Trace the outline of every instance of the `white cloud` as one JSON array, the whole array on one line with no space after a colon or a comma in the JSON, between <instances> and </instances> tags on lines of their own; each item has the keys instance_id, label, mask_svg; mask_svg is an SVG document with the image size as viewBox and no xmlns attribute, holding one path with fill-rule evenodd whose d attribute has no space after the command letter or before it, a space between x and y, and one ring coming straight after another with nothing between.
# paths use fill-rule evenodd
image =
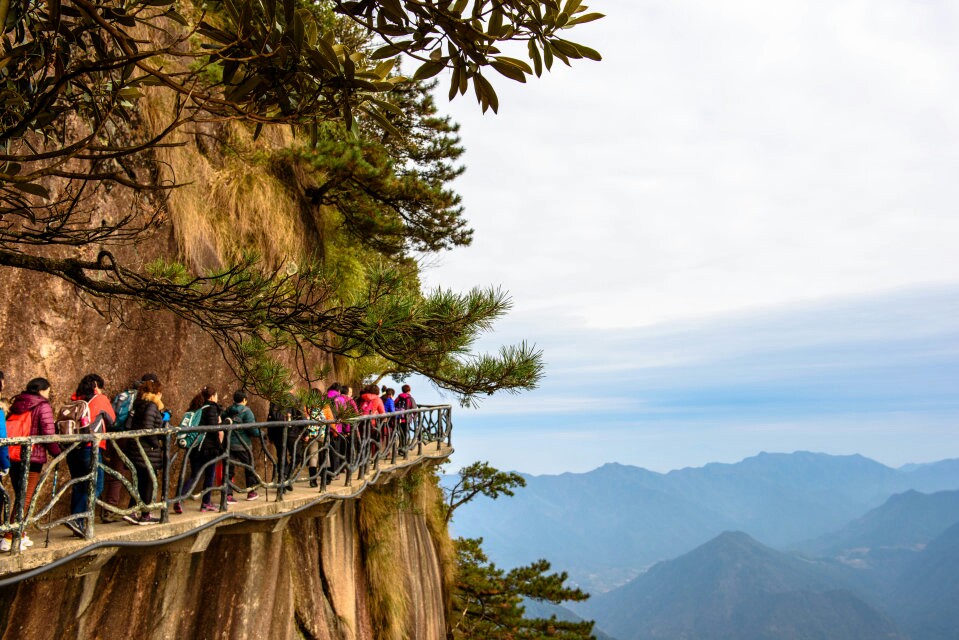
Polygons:
<instances>
[{"instance_id":1,"label":"white cloud","mask_svg":"<svg viewBox=\"0 0 959 640\"><path fill-rule=\"evenodd\" d=\"M590 6L609 15L572 36L604 52L603 63L582 62L524 86L500 79L501 115L484 117L467 95L450 106L455 118L462 123L468 169L459 186L477 232L474 246L445 255L426 280L464 288L480 283L501 283L514 295L517 311L541 325L581 320L591 327L627 327L919 284L959 281L959 222L954 203L959 200L959 153L953 144L959 124L959 45L954 37L959 21L959 4L905 0L763 1L656 0L594 2Z\"/></svg>"}]
</instances>

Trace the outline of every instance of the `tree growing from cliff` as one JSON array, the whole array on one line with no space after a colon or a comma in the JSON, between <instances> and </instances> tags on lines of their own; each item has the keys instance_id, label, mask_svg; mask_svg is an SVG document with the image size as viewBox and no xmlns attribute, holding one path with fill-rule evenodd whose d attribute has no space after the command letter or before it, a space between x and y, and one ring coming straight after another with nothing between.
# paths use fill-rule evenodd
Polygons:
<instances>
[{"instance_id":1,"label":"tree growing from cliff","mask_svg":"<svg viewBox=\"0 0 959 640\"><path fill-rule=\"evenodd\" d=\"M456 509L481 495L496 500L502 495L511 496L515 495L513 490L518 487L526 487L526 481L522 476L514 472L504 472L497 469L486 462L477 461L459 470L457 481L446 490L445 521L449 523Z\"/></svg>"},{"instance_id":2,"label":"tree growing from cliff","mask_svg":"<svg viewBox=\"0 0 959 640\"><path fill-rule=\"evenodd\" d=\"M564 31L595 18L578 0L462 0L424 3L417 0L366 0L315 4L296 0L227 0L200 5L172 0L134 0L121 4L106 0L0 0L0 265L54 275L95 299L165 310L200 326L218 341L243 378L260 388L279 389L282 371L269 356L275 349L314 350L356 358L375 356L397 371L421 373L469 402L478 395L534 387L542 370L539 351L526 344L503 348L496 356L470 353L477 337L510 307L507 295L492 287L460 295L446 290L423 295L404 282L405 272L391 260L370 264L363 289L343 299L322 258L268 265L255 251L198 273L171 259L142 265L122 250L146 241L166 220L166 197L185 177L168 175L156 152L181 143L173 134L226 123L243 123L257 138L266 128L284 125L311 142L317 171L329 172L330 179L309 195L320 203L338 207L354 232L386 257L403 256L407 250L435 250L469 242L457 197L444 187L455 169L430 159L430 147L417 144L417 124L403 119L410 109L401 93L411 80L395 73L397 55L415 61L417 82L449 69L449 97L473 91L483 110L499 107L489 76L492 71L519 82L550 67L556 59L600 58L593 49L561 38ZM146 128L142 109L145 99L164 106L162 122ZM107 196L128 201L127 213L104 217L98 207ZM346 170L331 158L358 150L369 168ZM522 60L500 49L522 44ZM359 32L363 48L351 41ZM334 28L345 21L355 29Z\"/></svg>"},{"instance_id":3,"label":"tree growing from cliff","mask_svg":"<svg viewBox=\"0 0 959 640\"><path fill-rule=\"evenodd\" d=\"M448 637L452 640L474 640L480 638L494 640L592 640L593 621L562 621L553 616L546 618L525 617L524 598L554 604L587 600L590 595L579 589L566 586L567 572L550 573L551 565L544 559L507 571L502 570L489 560L482 548L482 539L459 538L454 541L457 555L457 574L452 596L452 609ZM512 496L515 488L525 486L525 480L516 473L500 471L486 462L475 462L460 470L458 480L444 491L446 522L450 521L455 510L481 495L494 499L502 495Z\"/></svg>"}]
</instances>

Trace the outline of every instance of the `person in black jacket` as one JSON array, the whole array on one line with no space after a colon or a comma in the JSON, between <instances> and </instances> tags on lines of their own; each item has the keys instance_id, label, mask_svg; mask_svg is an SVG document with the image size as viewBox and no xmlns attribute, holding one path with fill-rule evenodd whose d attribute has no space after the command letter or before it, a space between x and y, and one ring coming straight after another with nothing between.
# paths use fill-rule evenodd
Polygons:
<instances>
[{"instance_id":1,"label":"person in black jacket","mask_svg":"<svg viewBox=\"0 0 959 640\"><path fill-rule=\"evenodd\" d=\"M200 511L214 512L219 511L219 507L214 505L212 499L212 489L215 483L217 460L223 453L224 431L213 431L205 433L201 443L195 450L193 472L197 474L203 473L203 489ZM201 417L199 426L215 426L221 424L221 415L223 411L218 402L218 393L207 384L191 402L192 407L200 402Z\"/></svg>"},{"instance_id":2,"label":"person in black jacket","mask_svg":"<svg viewBox=\"0 0 959 640\"><path fill-rule=\"evenodd\" d=\"M150 435L128 440L127 454L134 463L136 474L136 485L141 503L148 504L153 501L155 487L153 477L158 477L158 471L162 464L164 440L161 435ZM130 426L132 430L153 430L163 428L164 422L162 396L162 386L159 382L148 380L140 385L132 410ZM159 520L151 515L149 509L143 509L139 515L129 514L123 517L128 523L139 525L157 524ZM131 497L130 508L137 504L135 498ZM137 445L137 441L142 445L143 453Z\"/></svg>"},{"instance_id":3,"label":"person in black jacket","mask_svg":"<svg viewBox=\"0 0 959 640\"><path fill-rule=\"evenodd\" d=\"M278 475L279 465L283 465L286 490L293 490L292 475L296 470L298 461L302 463L302 444L298 442L303 430L303 426L293 427L274 426L267 429L267 435L275 447L277 464L274 475ZM268 415L268 422L281 422L300 421L305 419L305 414L291 387L288 392L281 397L279 402L271 402ZM281 452L285 450L285 460L280 460Z\"/></svg>"}]
</instances>

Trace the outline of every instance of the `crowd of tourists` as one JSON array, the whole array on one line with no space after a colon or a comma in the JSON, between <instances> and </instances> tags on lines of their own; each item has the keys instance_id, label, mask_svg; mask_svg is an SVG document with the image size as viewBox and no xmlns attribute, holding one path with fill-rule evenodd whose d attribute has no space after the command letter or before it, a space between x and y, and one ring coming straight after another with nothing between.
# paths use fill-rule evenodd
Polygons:
<instances>
[{"instance_id":1,"label":"crowd of tourists","mask_svg":"<svg viewBox=\"0 0 959 640\"><path fill-rule=\"evenodd\" d=\"M138 502L133 495L124 507L121 503L124 476L135 488L141 506L153 503L156 478L162 469L167 438L161 432L169 427L173 416L163 401L163 386L156 374L148 373L112 398L106 393L104 378L92 372L81 379L69 401L56 412L50 402L51 386L46 378L33 378L9 404L0 400L0 439L6 437L144 430L155 432L108 444L102 439L98 456L93 455L92 442L81 443L68 451L66 461L71 478L93 477L93 497L110 506L101 510L101 522L108 523L121 519L133 525L148 525L160 522L147 508L135 513ZM213 502L214 487L226 487L226 504L236 503L232 487L243 487L246 501L258 500L260 483L253 460L253 442L271 443L274 449L275 471L282 466L284 478L289 479L302 464L307 466L310 486L315 488L321 475L335 473L328 461L321 465L320 454L325 426L329 424L330 445L344 461L348 455L350 423L338 421L362 415L378 415L418 408L406 384L397 396L394 389L369 384L355 398L351 386L334 383L324 392L314 388L309 406L296 398L291 389L283 401L270 404L266 422L327 421L294 427L279 425L267 427L266 440L257 427L180 433L178 444L187 450L173 506L174 513L183 513L183 499L200 497L200 511L221 511ZM62 454L61 444L48 442L25 446L0 446L0 477L10 476L14 499L11 506L5 487L0 493L4 522L14 521L27 511L47 461ZM209 427L257 423L246 390L233 392L231 405L223 407L217 390L208 385L199 390L185 410L180 426ZM78 517L64 521L75 537L85 537L86 516L91 494L90 480L73 483L70 499L70 513ZM224 466L215 461L229 458L231 473L242 468L244 484L216 479ZM381 426L381 434L397 427L404 438L408 416L400 414ZM9 532L0 539L0 551L10 551L13 537ZM25 534L20 541L20 548L32 547L33 541ZM102 461L93 473L92 466L97 457ZM5 378L0 370L0 394ZM103 464L117 474L104 473ZM133 464L129 471L124 456Z\"/></svg>"}]
</instances>

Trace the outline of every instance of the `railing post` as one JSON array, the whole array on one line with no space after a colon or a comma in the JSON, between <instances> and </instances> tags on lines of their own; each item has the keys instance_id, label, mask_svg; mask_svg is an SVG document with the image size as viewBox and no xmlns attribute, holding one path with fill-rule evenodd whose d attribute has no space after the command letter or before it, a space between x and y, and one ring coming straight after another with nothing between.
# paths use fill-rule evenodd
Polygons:
<instances>
[{"instance_id":1,"label":"railing post","mask_svg":"<svg viewBox=\"0 0 959 640\"><path fill-rule=\"evenodd\" d=\"M19 500L17 505L18 531L13 541L12 552L17 555L22 551L21 542L26 527L27 497L28 478L30 462L33 446L31 441L27 444L21 446L21 458L20 462L22 469L21 476L19 480L20 484Z\"/></svg>"},{"instance_id":2,"label":"railing post","mask_svg":"<svg viewBox=\"0 0 959 640\"><path fill-rule=\"evenodd\" d=\"M391 417L388 427L389 439L391 446L391 464L395 465L397 461L398 447L399 433Z\"/></svg>"},{"instance_id":3,"label":"railing post","mask_svg":"<svg viewBox=\"0 0 959 640\"><path fill-rule=\"evenodd\" d=\"M352 482L353 464L353 438L355 430L353 423L348 422L343 424L349 429L345 436L344 461L346 469L345 480L345 486L349 486ZM341 437L345 434L340 433Z\"/></svg>"},{"instance_id":4,"label":"railing post","mask_svg":"<svg viewBox=\"0 0 959 640\"><path fill-rule=\"evenodd\" d=\"M171 463L170 434L168 433L162 436L163 446L161 454L162 456L163 476L161 488L163 499L163 506L160 512L160 523L164 524L169 522L170 482ZM183 463L184 467L188 464L185 453Z\"/></svg>"},{"instance_id":5,"label":"railing post","mask_svg":"<svg viewBox=\"0 0 959 640\"><path fill-rule=\"evenodd\" d=\"M90 450L90 470L91 476L88 488L88 515L86 516L85 539L92 539L95 535L95 522L96 504L98 497L97 488L100 471L100 461L99 448L100 438L95 435Z\"/></svg>"},{"instance_id":6,"label":"railing post","mask_svg":"<svg viewBox=\"0 0 959 640\"><path fill-rule=\"evenodd\" d=\"M280 449L277 462L278 466L277 501L282 500L285 490L286 466L286 455L288 432L288 424L284 424L282 431L282 438L280 444Z\"/></svg>"},{"instance_id":7,"label":"railing post","mask_svg":"<svg viewBox=\"0 0 959 640\"><path fill-rule=\"evenodd\" d=\"M413 432L417 442L417 455L420 456L423 454L423 440L422 435L420 432L420 422L416 418L416 414L409 414L409 423L414 426Z\"/></svg>"},{"instance_id":8,"label":"railing post","mask_svg":"<svg viewBox=\"0 0 959 640\"><path fill-rule=\"evenodd\" d=\"M329 451L331 439L331 433L332 425L325 425L323 432L323 439L317 455L318 468L318 472L320 476L320 493L327 491L327 479L328 471L331 465Z\"/></svg>"},{"instance_id":9,"label":"railing post","mask_svg":"<svg viewBox=\"0 0 959 640\"><path fill-rule=\"evenodd\" d=\"M227 496L229 489L229 474L230 470L229 457L229 448L222 461L218 461L216 465L223 465L223 481L221 486L220 484L220 511L224 512L228 510ZM216 466L214 466L214 479L215 481Z\"/></svg>"}]
</instances>

